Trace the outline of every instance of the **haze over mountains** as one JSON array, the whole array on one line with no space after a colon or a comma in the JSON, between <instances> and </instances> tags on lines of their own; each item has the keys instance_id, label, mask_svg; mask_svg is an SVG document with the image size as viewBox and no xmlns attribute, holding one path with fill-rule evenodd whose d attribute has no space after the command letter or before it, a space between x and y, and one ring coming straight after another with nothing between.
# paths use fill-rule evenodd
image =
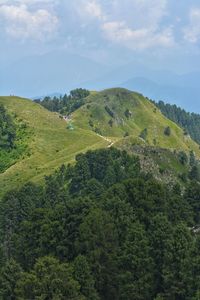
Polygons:
<instances>
[{"instance_id":1,"label":"haze over mountains","mask_svg":"<svg viewBox=\"0 0 200 300\"><path fill-rule=\"evenodd\" d=\"M102 66L89 59L70 53L61 51L55 51L42 55L26 57L13 63L1 71L1 94L13 94L28 97L58 92L59 93L63 93L83 83L83 82L103 75L107 70L107 66Z\"/></svg>"},{"instance_id":2,"label":"haze over mountains","mask_svg":"<svg viewBox=\"0 0 200 300\"><path fill-rule=\"evenodd\" d=\"M42 55L26 57L15 62L0 69L1 87L1 94L6 95L13 94L28 97L35 97L57 93L65 93L78 86L92 90L100 90L105 88L109 88L114 86L123 87L141 92L146 96L155 100L163 100L167 102L174 103L190 111L200 112L200 104L198 100L200 93L200 87L199 82L200 74L196 72L187 73L179 75L174 72L166 70L155 70L140 63L135 60L118 67L95 62L94 60L78 55L72 54L67 51L60 50L47 53Z\"/></svg>"}]
</instances>

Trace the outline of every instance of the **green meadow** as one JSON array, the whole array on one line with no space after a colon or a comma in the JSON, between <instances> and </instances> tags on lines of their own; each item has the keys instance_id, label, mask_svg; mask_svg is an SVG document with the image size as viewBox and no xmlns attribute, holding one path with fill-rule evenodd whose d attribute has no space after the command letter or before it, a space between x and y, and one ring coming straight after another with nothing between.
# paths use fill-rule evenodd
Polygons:
<instances>
[{"instance_id":1,"label":"green meadow","mask_svg":"<svg viewBox=\"0 0 200 300\"><path fill-rule=\"evenodd\" d=\"M24 183L30 180L36 182L41 181L45 176L50 174L61 165L73 161L76 155L89 149L94 149L107 146L108 142L97 136L94 132L77 127L73 131L68 129L67 128L67 123L56 113L52 113L48 111L41 106L29 100L16 97L0 97L0 103L2 103L10 114L15 116L17 123L23 121L27 126L27 134L25 141L27 148L25 152L19 157L18 161L4 172L0 174L0 195L12 188L20 187L22 183Z\"/></svg>"}]
</instances>

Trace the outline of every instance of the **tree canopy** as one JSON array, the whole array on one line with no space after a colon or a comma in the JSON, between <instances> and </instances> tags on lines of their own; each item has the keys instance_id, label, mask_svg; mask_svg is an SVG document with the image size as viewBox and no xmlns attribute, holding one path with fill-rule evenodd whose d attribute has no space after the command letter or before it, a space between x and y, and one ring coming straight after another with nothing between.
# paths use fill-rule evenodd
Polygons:
<instances>
[{"instance_id":1,"label":"tree canopy","mask_svg":"<svg viewBox=\"0 0 200 300\"><path fill-rule=\"evenodd\" d=\"M71 113L80 107L85 104L85 99L90 93L88 90L80 88L81 89L76 89L71 91L68 96L67 94L59 97L53 96L55 97L51 97L47 96L42 99L36 99L35 102L38 103L47 109L54 112L59 112L63 114L69 114Z\"/></svg>"},{"instance_id":2,"label":"tree canopy","mask_svg":"<svg viewBox=\"0 0 200 300\"><path fill-rule=\"evenodd\" d=\"M16 135L16 128L14 123L11 117L7 113L3 105L1 103L0 106L0 148L7 149L12 148L14 145L14 143Z\"/></svg>"},{"instance_id":3,"label":"tree canopy","mask_svg":"<svg viewBox=\"0 0 200 300\"><path fill-rule=\"evenodd\" d=\"M191 113L187 112L183 109L175 105L167 104L162 101L157 102L159 103L154 102L154 103L161 111L165 116L171 120L176 123L184 129L184 133L185 135L189 134L196 142L200 144L200 115L195 113Z\"/></svg>"},{"instance_id":4,"label":"tree canopy","mask_svg":"<svg viewBox=\"0 0 200 300\"><path fill-rule=\"evenodd\" d=\"M199 183L193 180L181 194L179 185L169 186L155 180L152 176L141 174L139 159L124 152L112 148L87 152L77 156L75 165L63 166L51 176L46 177L44 188L28 182L22 189L9 192L2 200L0 214L0 298L5 299L51 299L116 300L176 299L185 300L197 299L200 292L200 270L199 266L200 258L200 237L197 229L199 222Z\"/></svg>"}]
</instances>

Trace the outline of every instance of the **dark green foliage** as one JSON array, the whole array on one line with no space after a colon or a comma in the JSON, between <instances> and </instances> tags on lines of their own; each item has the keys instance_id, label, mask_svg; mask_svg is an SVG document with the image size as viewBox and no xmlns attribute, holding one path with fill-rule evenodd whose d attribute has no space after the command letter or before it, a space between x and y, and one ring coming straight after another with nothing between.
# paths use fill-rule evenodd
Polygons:
<instances>
[{"instance_id":1,"label":"dark green foliage","mask_svg":"<svg viewBox=\"0 0 200 300\"><path fill-rule=\"evenodd\" d=\"M94 126L94 124L92 120L90 118L89 122L89 126L93 128Z\"/></svg>"},{"instance_id":2,"label":"dark green foliage","mask_svg":"<svg viewBox=\"0 0 200 300\"><path fill-rule=\"evenodd\" d=\"M131 225L128 233L126 241L122 247L119 259L120 268L119 273L119 299L130 300L134 294L134 299L141 299L141 300L149 298L150 299L152 298L153 284L153 260L150 255L150 250L149 241L143 226L136 222Z\"/></svg>"},{"instance_id":3,"label":"dark green foliage","mask_svg":"<svg viewBox=\"0 0 200 300\"><path fill-rule=\"evenodd\" d=\"M164 129L164 133L166 136L170 136L171 134L171 128L169 126Z\"/></svg>"},{"instance_id":4,"label":"dark green foliage","mask_svg":"<svg viewBox=\"0 0 200 300\"><path fill-rule=\"evenodd\" d=\"M77 163L73 171L72 179L70 183L70 189L71 193L81 193L85 186L88 181L93 178L98 180L104 186L108 187L120 181L129 177L135 177L139 174L140 166L138 158L128 156L125 151L121 152L116 149L112 148L108 150L89 151L85 155L81 154L76 157Z\"/></svg>"},{"instance_id":5,"label":"dark green foliage","mask_svg":"<svg viewBox=\"0 0 200 300\"><path fill-rule=\"evenodd\" d=\"M189 173L189 179L193 181L193 180L200 181L200 166L198 160L197 161L195 155L193 151L190 151L189 160L189 164L191 168L190 172Z\"/></svg>"},{"instance_id":6,"label":"dark green foliage","mask_svg":"<svg viewBox=\"0 0 200 300\"><path fill-rule=\"evenodd\" d=\"M184 133L185 135L190 134L191 137L198 143L200 143L200 115L198 114L193 113L189 113L179 107L175 106L177 105L166 104L162 101L157 102L159 103L154 102L154 103L161 111L165 116L176 123L183 128L184 128Z\"/></svg>"},{"instance_id":7,"label":"dark green foliage","mask_svg":"<svg viewBox=\"0 0 200 300\"><path fill-rule=\"evenodd\" d=\"M190 299L191 292L193 294L192 285L194 284L193 279L193 266L191 262L193 253L194 245L194 240L191 235L189 229L185 225L180 223L173 228L171 236L167 242L164 254L163 280L163 288L164 294L167 299Z\"/></svg>"},{"instance_id":8,"label":"dark green foliage","mask_svg":"<svg viewBox=\"0 0 200 300\"><path fill-rule=\"evenodd\" d=\"M6 261L5 265L2 268L0 274L0 299L15 300L16 298L16 285L17 283L20 279L22 274L22 270L20 266L17 262L12 259Z\"/></svg>"},{"instance_id":9,"label":"dark green foliage","mask_svg":"<svg viewBox=\"0 0 200 300\"><path fill-rule=\"evenodd\" d=\"M16 122L16 120L8 114L7 113L3 105L0 104L0 173L4 172L6 170L17 161L20 157L25 151L27 147L27 145L23 142L26 137L27 126L23 123Z\"/></svg>"},{"instance_id":10,"label":"dark green foliage","mask_svg":"<svg viewBox=\"0 0 200 300\"><path fill-rule=\"evenodd\" d=\"M100 128L98 127L96 127L93 129L97 134L102 135L102 132Z\"/></svg>"},{"instance_id":11,"label":"dark green foliage","mask_svg":"<svg viewBox=\"0 0 200 300\"><path fill-rule=\"evenodd\" d=\"M189 134L187 130L184 128L184 135L187 136Z\"/></svg>"},{"instance_id":12,"label":"dark green foliage","mask_svg":"<svg viewBox=\"0 0 200 300\"><path fill-rule=\"evenodd\" d=\"M94 279L92 275L90 266L87 260L84 256L80 255L78 256L77 256L73 264L74 272L74 277L76 281L80 284L81 288L81 293L89 300L98 300L99 298L95 289L95 283Z\"/></svg>"},{"instance_id":13,"label":"dark green foliage","mask_svg":"<svg viewBox=\"0 0 200 300\"><path fill-rule=\"evenodd\" d=\"M188 157L186 153L184 151L180 151L178 154L178 158L180 162L182 165L186 165L188 162Z\"/></svg>"},{"instance_id":14,"label":"dark green foliage","mask_svg":"<svg viewBox=\"0 0 200 300\"><path fill-rule=\"evenodd\" d=\"M182 192L179 185L167 186L156 180L150 175L146 176L140 173L139 161L135 156L130 156L124 152L111 148L87 152L76 156L76 165L63 166L52 175L46 178L45 187L41 188L31 184L25 185L21 190L8 193L1 202L0 219L0 299L24 300L31 299L41 299L114 300L152 300L156 299L175 300L198 300L200 287L200 237L198 231L200 220L200 184L194 180Z\"/></svg>"},{"instance_id":15,"label":"dark green foliage","mask_svg":"<svg viewBox=\"0 0 200 300\"><path fill-rule=\"evenodd\" d=\"M34 267L30 272L26 273L22 273L21 278L18 280L16 289L17 299L54 299L63 300L67 299L71 300L76 299L84 299L80 293L80 287L77 281L73 277L72 270L67 263L61 263L56 259L49 256L38 259Z\"/></svg>"},{"instance_id":16,"label":"dark green foliage","mask_svg":"<svg viewBox=\"0 0 200 300\"><path fill-rule=\"evenodd\" d=\"M191 208L190 204L186 201L184 197L181 196L181 190L179 186L175 185L172 191L172 195L171 196L168 200L167 206L168 216L169 221L174 224L177 224L183 220L189 226L191 226L194 222L194 212Z\"/></svg>"},{"instance_id":17,"label":"dark green foliage","mask_svg":"<svg viewBox=\"0 0 200 300\"><path fill-rule=\"evenodd\" d=\"M92 197L93 195L96 199L100 197L101 197L102 193L104 192L104 188L103 184L98 181L97 179L93 178L92 179L88 181L85 185L84 190L83 188L83 193L86 195L90 195Z\"/></svg>"},{"instance_id":18,"label":"dark green foliage","mask_svg":"<svg viewBox=\"0 0 200 300\"><path fill-rule=\"evenodd\" d=\"M192 167L190 172L189 173L189 177L191 180L200 181L200 171L198 166L196 165Z\"/></svg>"},{"instance_id":19,"label":"dark green foliage","mask_svg":"<svg viewBox=\"0 0 200 300\"><path fill-rule=\"evenodd\" d=\"M0 232L0 238L1 244L0 248L1 252L1 260L9 259L13 256L15 252L14 241L15 234L19 228L19 224L23 221L27 219L30 215L34 208L41 206L41 189L32 184L27 184L19 191L12 191L7 194L3 199L1 203L0 217L1 221Z\"/></svg>"},{"instance_id":20,"label":"dark green foliage","mask_svg":"<svg viewBox=\"0 0 200 300\"><path fill-rule=\"evenodd\" d=\"M154 259L154 283L153 283L155 290L156 294L158 294L158 296L161 291L162 293L163 281L163 275L164 265L165 261L164 260L165 250L167 246L169 238L171 237L173 228L167 217L162 213L154 216L152 219L148 230L151 249Z\"/></svg>"},{"instance_id":21,"label":"dark green foliage","mask_svg":"<svg viewBox=\"0 0 200 300\"><path fill-rule=\"evenodd\" d=\"M189 162L191 167L195 166L196 164L196 159L195 155L193 151L190 151Z\"/></svg>"},{"instance_id":22,"label":"dark green foliage","mask_svg":"<svg viewBox=\"0 0 200 300\"><path fill-rule=\"evenodd\" d=\"M90 92L88 90L80 88L81 89L76 89L71 91L70 94L71 98L76 99L82 99L87 97L88 95L89 97Z\"/></svg>"},{"instance_id":23,"label":"dark green foliage","mask_svg":"<svg viewBox=\"0 0 200 300\"><path fill-rule=\"evenodd\" d=\"M96 287L103 299L116 299L117 295L116 291L117 287L116 285L117 265L116 257L117 253L117 246L118 242L117 233L114 225L114 221L110 215L106 212L100 209L93 209L86 217L80 227L79 234L79 239L78 248L81 254L86 255L92 267L92 271L96 279Z\"/></svg>"},{"instance_id":24,"label":"dark green foliage","mask_svg":"<svg viewBox=\"0 0 200 300\"><path fill-rule=\"evenodd\" d=\"M148 129L146 128L140 133L139 137L146 141L148 134Z\"/></svg>"},{"instance_id":25,"label":"dark green foliage","mask_svg":"<svg viewBox=\"0 0 200 300\"><path fill-rule=\"evenodd\" d=\"M71 91L69 95L60 96L59 98L57 97L46 97L42 100L35 100L35 102L40 104L47 109L51 111L63 113L61 114L69 114L71 113L80 107L85 104L85 99L90 93L88 90L80 88L81 89L76 89Z\"/></svg>"},{"instance_id":26,"label":"dark green foliage","mask_svg":"<svg viewBox=\"0 0 200 300\"><path fill-rule=\"evenodd\" d=\"M125 132L124 137L128 137L129 135L129 133L127 132Z\"/></svg>"},{"instance_id":27,"label":"dark green foliage","mask_svg":"<svg viewBox=\"0 0 200 300\"><path fill-rule=\"evenodd\" d=\"M193 182L188 186L188 187L184 196L186 200L190 205L191 206L194 213L194 219L196 224L200 224L200 185Z\"/></svg>"},{"instance_id":28,"label":"dark green foliage","mask_svg":"<svg viewBox=\"0 0 200 300\"><path fill-rule=\"evenodd\" d=\"M128 108L124 113L127 119L131 118L132 117L132 113Z\"/></svg>"},{"instance_id":29,"label":"dark green foliage","mask_svg":"<svg viewBox=\"0 0 200 300\"><path fill-rule=\"evenodd\" d=\"M7 114L5 109L3 105L1 103L0 105L0 149L9 149L13 147L14 147L14 143L16 135L16 128L14 123L11 117Z\"/></svg>"},{"instance_id":30,"label":"dark green foliage","mask_svg":"<svg viewBox=\"0 0 200 300\"><path fill-rule=\"evenodd\" d=\"M107 113L108 113L110 117L114 118L114 116L115 116L113 111L107 106L105 106L105 109Z\"/></svg>"},{"instance_id":31,"label":"dark green foliage","mask_svg":"<svg viewBox=\"0 0 200 300\"><path fill-rule=\"evenodd\" d=\"M111 118L108 123L110 126L111 127L113 127L113 120Z\"/></svg>"}]
</instances>

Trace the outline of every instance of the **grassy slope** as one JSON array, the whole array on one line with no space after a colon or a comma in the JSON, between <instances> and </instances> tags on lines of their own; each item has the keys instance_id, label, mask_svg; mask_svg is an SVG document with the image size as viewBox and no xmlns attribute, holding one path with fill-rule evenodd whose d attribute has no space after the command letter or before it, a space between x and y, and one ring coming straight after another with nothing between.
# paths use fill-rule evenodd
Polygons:
<instances>
[{"instance_id":1,"label":"grassy slope","mask_svg":"<svg viewBox=\"0 0 200 300\"><path fill-rule=\"evenodd\" d=\"M77 127L74 131L66 130L67 125L65 121L59 118L58 114L49 112L39 105L29 100L16 97L0 97L0 102L5 106L9 113L13 113L17 115L18 120L22 119L28 126L29 130L31 133L29 139L29 147L30 157L26 156L10 168L0 175L0 195L12 188L18 187L23 183L30 180L37 182L41 180L46 175L51 173L56 168L62 164L72 161L77 153L88 150L106 146L109 143L97 136L94 132L85 130Z\"/></svg>"},{"instance_id":2,"label":"grassy slope","mask_svg":"<svg viewBox=\"0 0 200 300\"><path fill-rule=\"evenodd\" d=\"M128 132L131 137L138 138L139 135L144 128L148 128L148 135L146 144L162 148L181 150L188 152L188 151L193 150L199 158L200 154L199 146L188 136L184 136L183 130L174 123L163 116L161 112L149 101L140 94L127 91L123 89L110 89L98 93L94 93L90 96L88 98L87 104L82 107L74 113L74 119L77 125L89 129L88 119L92 121L95 127L99 127L103 135L108 137L114 141L118 140L120 144L126 142L123 138L125 133ZM115 114L113 127L111 127L108 123L111 118L109 114L105 110L105 106L108 106ZM164 129L169 125L171 129L171 134L169 137L164 134ZM131 111L132 115L128 120L124 113L127 109Z\"/></svg>"},{"instance_id":3,"label":"grassy slope","mask_svg":"<svg viewBox=\"0 0 200 300\"><path fill-rule=\"evenodd\" d=\"M126 148L126 144L133 140L142 145L154 145L156 138L156 147L188 151L193 149L199 158L200 154L199 146L188 137L184 137L183 130L163 116L159 110L155 110L155 106L139 94L130 92L122 89L110 89L99 93L93 92L87 99L87 103L82 107L73 113L73 124L76 129L72 131L67 129L67 124L64 120L60 119L58 114L49 112L39 105L29 100L15 97L0 97L0 101L7 109L11 113L16 114L19 121L23 120L28 126L30 136L29 139L29 148L30 156L26 155L15 164L0 175L0 196L9 189L19 187L21 184L30 180L37 182L41 181L45 175L49 174L63 163L67 163L73 161L76 154L89 150L108 146L112 140L116 146ZM108 138L107 140L103 139L94 132L89 124L89 119L93 122L95 127L100 128L102 135ZM113 128L108 123L111 117L105 110L106 105L115 113ZM146 142L138 138L139 135L144 128L148 128L148 137ZM167 126L171 127L172 133L170 137L164 136L164 130ZM131 111L132 115L128 120L123 113L128 109ZM124 140L124 132L128 132L130 136Z\"/></svg>"}]
</instances>

